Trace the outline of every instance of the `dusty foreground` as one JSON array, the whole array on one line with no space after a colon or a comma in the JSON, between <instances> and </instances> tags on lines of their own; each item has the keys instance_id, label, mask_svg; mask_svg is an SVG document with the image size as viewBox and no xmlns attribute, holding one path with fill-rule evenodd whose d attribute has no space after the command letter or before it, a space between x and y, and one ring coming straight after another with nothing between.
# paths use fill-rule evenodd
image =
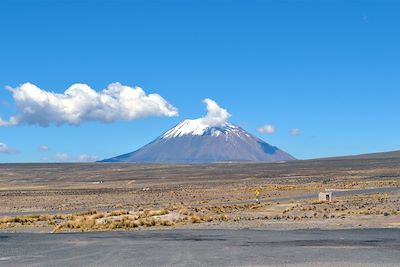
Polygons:
<instances>
[{"instance_id":1,"label":"dusty foreground","mask_svg":"<svg viewBox=\"0 0 400 267\"><path fill-rule=\"evenodd\" d=\"M400 228L400 157L390 158L321 160L271 164L244 164L180 165L95 164L0 164L0 228L2 232L50 232L132 230L183 228L199 229L204 228L229 229L262 228L279 230L317 228L321 229L366 228ZM334 200L330 203L317 201L317 193L326 189L334 190ZM256 205L254 193L257 188L261 189L261 203Z\"/></svg>"},{"instance_id":2,"label":"dusty foreground","mask_svg":"<svg viewBox=\"0 0 400 267\"><path fill-rule=\"evenodd\" d=\"M166 230L123 232L105 232L54 234L34 234L30 233L0 234L0 266L7 266L323 266L354 266L359 267L382 266L399 266L400 258L400 229L327 230L294 230L290 231L248 230Z\"/></svg>"}]
</instances>

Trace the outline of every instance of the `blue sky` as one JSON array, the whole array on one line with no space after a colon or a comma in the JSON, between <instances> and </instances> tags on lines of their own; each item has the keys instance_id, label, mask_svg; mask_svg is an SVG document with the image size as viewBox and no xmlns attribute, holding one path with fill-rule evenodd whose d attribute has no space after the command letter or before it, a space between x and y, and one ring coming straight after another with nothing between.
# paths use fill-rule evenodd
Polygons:
<instances>
[{"instance_id":1,"label":"blue sky","mask_svg":"<svg viewBox=\"0 0 400 267\"><path fill-rule=\"evenodd\" d=\"M62 93L73 84L84 83L99 92L115 81L131 87L140 86L147 94L156 93L179 110L179 116L118 117L107 123L96 120L84 119L77 125L51 123L46 127L21 121L18 125L0 126L0 142L3 146L0 162L18 162L103 159L135 150L186 118L198 118L205 114L204 98L211 98L232 114L230 121L241 126L253 134L301 159L394 150L399 150L400 126L399 122L400 108L400 3L396 1L238 1L150 1L10 1L0 1L0 116L5 121L21 112L21 105L27 105L16 100L6 86L14 88L28 82L47 92ZM261 133L257 129L265 125L274 125L274 134ZM290 132L296 128L301 132L294 137ZM48 149L37 149L44 144Z\"/></svg>"}]
</instances>

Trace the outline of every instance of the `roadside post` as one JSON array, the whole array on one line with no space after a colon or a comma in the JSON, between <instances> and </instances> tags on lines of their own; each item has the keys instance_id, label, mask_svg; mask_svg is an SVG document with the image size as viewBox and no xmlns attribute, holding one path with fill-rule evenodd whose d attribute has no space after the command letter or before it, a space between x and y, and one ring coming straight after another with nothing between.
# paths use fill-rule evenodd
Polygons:
<instances>
[{"instance_id":1,"label":"roadside post","mask_svg":"<svg viewBox=\"0 0 400 267\"><path fill-rule=\"evenodd\" d=\"M261 191L258 187L255 192L256 200L257 205L259 203L260 203L259 199Z\"/></svg>"}]
</instances>

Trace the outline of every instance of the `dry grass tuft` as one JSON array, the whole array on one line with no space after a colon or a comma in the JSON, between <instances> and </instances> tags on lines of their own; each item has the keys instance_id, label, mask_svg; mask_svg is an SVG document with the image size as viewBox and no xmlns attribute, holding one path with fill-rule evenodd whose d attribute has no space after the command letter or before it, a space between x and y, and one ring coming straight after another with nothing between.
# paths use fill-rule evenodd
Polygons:
<instances>
[{"instance_id":1,"label":"dry grass tuft","mask_svg":"<svg viewBox=\"0 0 400 267\"><path fill-rule=\"evenodd\" d=\"M200 217L196 215L193 215L189 217L189 222L193 223L193 224L197 223L201 223L201 219Z\"/></svg>"},{"instance_id":2,"label":"dry grass tuft","mask_svg":"<svg viewBox=\"0 0 400 267\"><path fill-rule=\"evenodd\" d=\"M111 211L110 216L116 216L125 215L129 214L129 211L125 210L114 210L116 211Z\"/></svg>"}]
</instances>

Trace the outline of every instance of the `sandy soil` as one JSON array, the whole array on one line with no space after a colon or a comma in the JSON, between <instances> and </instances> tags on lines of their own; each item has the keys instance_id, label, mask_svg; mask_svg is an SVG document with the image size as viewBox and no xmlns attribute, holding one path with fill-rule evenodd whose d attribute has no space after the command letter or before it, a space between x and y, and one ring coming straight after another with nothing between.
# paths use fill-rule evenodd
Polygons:
<instances>
[{"instance_id":1,"label":"sandy soil","mask_svg":"<svg viewBox=\"0 0 400 267\"><path fill-rule=\"evenodd\" d=\"M387 159L349 159L305 161L271 164L239 164L179 165L101 164L6 164L0 165L0 230L5 231L87 231L125 229L194 228L243 228L247 227L277 229L382 227L400 228L400 190L358 194L334 195L334 199L331 203L318 202L317 193L326 189L343 190L374 188L400 188L400 159L396 158ZM261 204L255 203L254 193L257 188L261 190Z\"/></svg>"}]
</instances>

